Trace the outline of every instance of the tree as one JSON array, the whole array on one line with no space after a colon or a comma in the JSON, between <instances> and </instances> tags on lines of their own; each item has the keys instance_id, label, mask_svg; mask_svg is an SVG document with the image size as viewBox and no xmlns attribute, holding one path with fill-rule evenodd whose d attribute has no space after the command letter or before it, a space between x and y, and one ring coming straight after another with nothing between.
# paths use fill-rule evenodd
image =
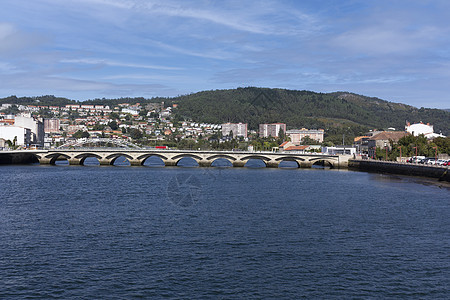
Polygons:
<instances>
[{"instance_id":1,"label":"tree","mask_svg":"<svg viewBox=\"0 0 450 300\"><path fill-rule=\"evenodd\" d=\"M302 139L301 144L304 145L316 145L320 144L317 140L313 139L312 139L308 136L306 136Z\"/></svg>"},{"instance_id":2,"label":"tree","mask_svg":"<svg viewBox=\"0 0 450 300\"><path fill-rule=\"evenodd\" d=\"M90 134L86 131L79 130L72 135L73 137L78 139L79 138L89 138L90 136Z\"/></svg>"},{"instance_id":3,"label":"tree","mask_svg":"<svg viewBox=\"0 0 450 300\"><path fill-rule=\"evenodd\" d=\"M112 121L107 125L113 130L117 130L119 127L116 121L117 120L114 120Z\"/></svg>"},{"instance_id":4,"label":"tree","mask_svg":"<svg viewBox=\"0 0 450 300\"><path fill-rule=\"evenodd\" d=\"M195 149L196 147L196 141L194 139L190 138L184 138L186 139L182 139L177 145L177 148L180 149Z\"/></svg>"},{"instance_id":5,"label":"tree","mask_svg":"<svg viewBox=\"0 0 450 300\"><path fill-rule=\"evenodd\" d=\"M11 143L11 140L6 140L6 142L9 148L14 150L15 149L19 147L15 144L17 144L17 137L16 135Z\"/></svg>"},{"instance_id":6,"label":"tree","mask_svg":"<svg viewBox=\"0 0 450 300\"><path fill-rule=\"evenodd\" d=\"M109 116L110 118L111 119L116 120L120 118L119 114L118 114L114 112L112 114L111 112Z\"/></svg>"},{"instance_id":7,"label":"tree","mask_svg":"<svg viewBox=\"0 0 450 300\"><path fill-rule=\"evenodd\" d=\"M140 110L139 115L143 117L146 117L148 112L146 109L142 109L144 110Z\"/></svg>"},{"instance_id":8,"label":"tree","mask_svg":"<svg viewBox=\"0 0 450 300\"><path fill-rule=\"evenodd\" d=\"M142 136L142 132L138 129L133 128L133 129L130 130L130 137L133 139L138 140L136 139L141 139L143 135Z\"/></svg>"},{"instance_id":9,"label":"tree","mask_svg":"<svg viewBox=\"0 0 450 300\"><path fill-rule=\"evenodd\" d=\"M449 155L450 155L450 137L442 138L443 137L438 137L433 140L433 142L438 148L438 152L441 153L445 153Z\"/></svg>"},{"instance_id":10,"label":"tree","mask_svg":"<svg viewBox=\"0 0 450 300\"><path fill-rule=\"evenodd\" d=\"M100 124L96 124L93 126L93 130L100 131L104 130L105 126L106 125Z\"/></svg>"}]
</instances>

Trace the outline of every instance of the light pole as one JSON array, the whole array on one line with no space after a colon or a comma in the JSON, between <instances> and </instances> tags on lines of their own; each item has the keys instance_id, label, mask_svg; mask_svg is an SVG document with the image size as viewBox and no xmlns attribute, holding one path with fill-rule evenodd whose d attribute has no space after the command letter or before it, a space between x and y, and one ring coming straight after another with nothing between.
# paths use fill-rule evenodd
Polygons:
<instances>
[{"instance_id":1,"label":"light pole","mask_svg":"<svg viewBox=\"0 0 450 300\"><path fill-rule=\"evenodd\" d=\"M412 148L416 150L415 153L416 153L415 156L416 161L417 161L417 157L418 147L416 146Z\"/></svg>"},{"instance_id":2,"label":"light pole","mask_svg":"<svg viewBox=\"0 0 450 300\"><path fill-rule=\"evenodd\" d=\"M433 147L434 150L435 148L435 160L434 164L436 165L437 161L437 146Z\"/></svg>"},{"instance_id":3,"label":"light pole","mask_svg":"<svg viewBox=\"0 0 450 300\"><path fill-rule=\"evenodd\" d=\"M402 157L401 146L398 147L398 148L400 151L400 162L402 162Z\"/></svg>"},{"instance_id":4,"label":"light pole","mask_svg":"<svg viewBox=\"0 0 450 300\"><path fill-rule=\"evenodd\" d=\"M387 145L387 144L385 141L384 145L385 151L385 158L386 162L388 159L387 158L388 152L387 148L388 150Z\"/></svg>"}]
</instances>

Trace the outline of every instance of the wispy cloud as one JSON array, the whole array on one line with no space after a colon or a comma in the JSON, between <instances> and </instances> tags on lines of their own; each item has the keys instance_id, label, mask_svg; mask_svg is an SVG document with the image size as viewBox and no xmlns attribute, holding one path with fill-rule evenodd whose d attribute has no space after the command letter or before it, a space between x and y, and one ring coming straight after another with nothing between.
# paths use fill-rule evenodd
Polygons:
<instances>
[{"instance_id":1,"label":"wispy cloud","mask_svg":"<svg viewBox=\"0 0 450 300\"><path fill-rule=\"evenodd\" d=\"M64 63L82 64L97 65L101 65L117 67L138 68L148 69L163 70L181 70L184 68L153 65L146 64L128 63L115 61L111 60L103 59L95 59L84 58L80 59L63 59L59 62Z\"/></svg>"},{"instance_id":2,"label":"wispy cloud","mask_svg":"<svg viewBox=\"0 0 450 300\"><path fill-rule=\"evenodd\" d=\"M33 95L33 93L44 94L54 94L55 90L54 87L57 86L59 93L63 93L66 95L81 93L86 93L100 97L103 95L113 95L115 98L121 95L134 96L157 96L171 94L178 91L167 86L155 83L139 84L122 84L109 82L105 82L93 80L84 80L53 76L41 76L34 74L24 75L22 74L18 76L0 76L0 79L4 85L0 86L0 92L11 94L17 94L17 93ZM9 86L15 86L16 93L9 91ZM36 91L41 91L40 93ZM77 99L77 97L72 98Z\"/></svg>"},{"instance_id":3,"label":"wispy cloud","mask_svg":"<svg viewBox=\"0 0 450 300\"><path fill-rule=\"evenodd\" d=\"M414 52L417 50L429 47L434 38L438 32L437 28L429 27L413 29L401 28L394 22L389 22L378 26L371 26L356 29L345 32L333 39L333 43L352 52L371 54L404 54Z\"/></svg>"},{"instance_id":4,"label":"wispy cloud","mask_svg":"<svg viewBox=\"0 0 450 300\"><path fill-rule=\"evenodd\" d=\"M293 7L286 7L285 3L269 1L248 1L244 2L238 1L215 2L183 1L135 1L101 0L83 0L83 2L88 4L109 6L121 9L132 10L141 14L179 18L185 18L219 25L236 30L255 34L268 35L295 35L307 32L310 27L317 26L315 18Z\"/></svg>"},{"instance_id":5,"label":"wispy cloud","mask_svg":"<svg viewBox=\"0 0 450 300\"><path fill-rule=\"evenodd\" d=\"M8 54L15 53L41 44L46 40L39 36L35 34L27 33L18 29L14 24L8 23L0 23L0 54Z\"/></svg>"}]
</instances>

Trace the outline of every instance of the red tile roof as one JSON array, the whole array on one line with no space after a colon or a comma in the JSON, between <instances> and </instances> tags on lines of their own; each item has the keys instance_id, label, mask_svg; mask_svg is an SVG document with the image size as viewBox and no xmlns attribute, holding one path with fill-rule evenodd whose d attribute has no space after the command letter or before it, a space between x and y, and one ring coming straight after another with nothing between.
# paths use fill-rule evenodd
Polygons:
<instances>
[{"instance_id":1,"label":"red tile roof","mask_svg":"<svg viewBox=\"0 0 450 300\"><path fill-rule=\"evenodd\" d=\"M283 150L288 151L301 151L306 149L310 146L308 145L303 145L299 146L291 146Z\"/></svg>"},{"instance_id":2,"label":"red tile roof","mask_svg":"<svg viewBox=\"0 0 450 300\"><path fill-rule=\"evenodd\" d=\"M396 142L397 141L401 138L409 134L406 132L399 131L395 132L390 132L384 131L370 138L370 140L392 140Z\"/></svg>"}]
</instances>

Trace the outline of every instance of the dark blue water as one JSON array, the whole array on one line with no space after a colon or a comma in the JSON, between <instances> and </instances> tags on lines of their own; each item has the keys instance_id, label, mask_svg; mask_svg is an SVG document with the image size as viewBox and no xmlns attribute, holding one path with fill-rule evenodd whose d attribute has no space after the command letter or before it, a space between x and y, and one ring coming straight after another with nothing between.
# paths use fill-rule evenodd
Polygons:
<instances>
[{"instance_id":1,"label":"dark blue water","mask_svg":"<svg viewBox=\"0 0 450 300\"><path fill-rule=\"evenodd\" d=\"M56 166L1 166L0 171L0 299L46 298L79 299L182 298L186 299L311 298L416 298L442 299L450 297L450 204L449 189L435 185L424 185L410 179L347 171L301 169L201 168L180 168Z\"/></svg>"}]
</instances>

